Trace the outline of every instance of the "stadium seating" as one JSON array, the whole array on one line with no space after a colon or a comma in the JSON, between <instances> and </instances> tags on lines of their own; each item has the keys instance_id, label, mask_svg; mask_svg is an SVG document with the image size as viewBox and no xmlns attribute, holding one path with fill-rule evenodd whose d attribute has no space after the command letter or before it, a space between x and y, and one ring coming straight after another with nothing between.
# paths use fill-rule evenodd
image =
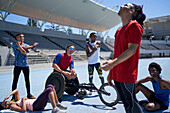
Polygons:
<instances>
[{"instance_id":1,"label":"stadium seating","mask_svg":"<svg viewBox=\"0 0 170 113\"><path fill-rule=\"evenodd\" d=\"M73 45L76 47L76 51L74 55L73 56L75 60L83 60L87 59L86 52L85 53L86 47L86 41L85 43L86 37L87 36L75 34L67 34L64 32L60 31L46 30L44 32L36 31L39 30L38 28L10 23L0 21L0 26L1 24L5 27L4 28L0 28L0 46L6 46L10 48L12 47L12 42L16 41L15 37L17 33L21 32L24 34L25 38L25 42L31 46L34 42L38 42L39 44L35 49L31 49L29 53L28 54L28 60L29 64L40 63L45 63L52 62L57 53L64 52L67 45ZM170 50L170 44L169 42L153 40L152 41L146 40L142 40L141 47L140 45L141 51L141 55L139 55L143 57L147 56L152 57L153 55L158 56L166 56L169 54L167 50ZM101 44L101 52L103 56L108 58L112 51L113 51L114 45L114 40L110 39L105 42L102 41L103 39L99 37L102 43ZM14 60L14 56L13 52L11 52L6 62L6 65L12 65ZM20 29L13 29L16 27Z\"/></svg>"},{"instance_id":2,"label":"stadium seating","mask_svg":"<svg viewBox=\"0 0 170 113\"><path fill-rule=\"evenodd\" d=\"M55 38L53 35L49 36L48 37L46 33L49 33L49 31L45 33L43 35L39 33L35 34L36 33L23 33L24 35L25 44L26 43L30 45L31 45L35 42L38 42L39 44L35 49L31 49L28 54L27 56L29 64L46 63L52 62L57 53L66 51L65 50L66 46L70 45L74 45L76 48L76 52L73 56L74 59L77 60L85 60L87 59L85 51L86 46L85 39L85 36L82 37L84 38L84 39L79 39L83 36L80 35L70 35L70 37L64 37L66 36L64 33L60 32L59 33L61 36L60 38L58 35ZM10 48L12 47L12 42L16 42L15 36L20 32L12 31L0 30L0 42L1 46L6 46ZM13 52L9 54L5 65L13 65L14 59L15 59L14 56ZM101 51L106 51L104 52L111 51L106 45L102 43L101 47ZM62 36L63 35L63 38Z\"/></svg>"}]
</instances>

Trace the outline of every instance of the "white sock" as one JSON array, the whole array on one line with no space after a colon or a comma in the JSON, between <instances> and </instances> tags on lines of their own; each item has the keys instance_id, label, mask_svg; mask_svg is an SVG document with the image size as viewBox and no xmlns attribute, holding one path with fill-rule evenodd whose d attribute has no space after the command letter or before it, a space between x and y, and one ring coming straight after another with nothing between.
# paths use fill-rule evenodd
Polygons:
<instances>
[{"instance_id":1,"label":"white sock","mask_svg":"<svg viewBox=\"0 0 170 113\"><path fill-rule=\"evenodd\" d=\"M61 110L57 107L53 108L54 111L58 110L57 111Z\"/></svg>"},{"instance_id":2,"label":"white sock","mask_svg":"<svg viewBox=\"0 0 170 113\"><path fill-rule=\"evenodd\" d=\"M58 103L55 104L57 105L62 104L58 102Z\"/></svg>"}]
</instances>

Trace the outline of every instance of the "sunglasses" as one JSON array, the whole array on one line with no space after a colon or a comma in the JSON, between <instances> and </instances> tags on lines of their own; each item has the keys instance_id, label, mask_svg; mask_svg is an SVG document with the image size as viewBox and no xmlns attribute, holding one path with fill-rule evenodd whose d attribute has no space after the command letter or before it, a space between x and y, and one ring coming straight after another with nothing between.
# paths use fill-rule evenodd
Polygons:
<instances>
[{"instance_id":1,"label":"sunglasses","mask_svg":"<svg viewBox=\"0 0 170 113\"><path fill-rule=\"evenodd\" d=\"M19 36L21 38L25 36Z\"/></svg>"},{"instance_id":2,"label":"sunglasses","mask_svg":"<svg viewBox=\"0 0 170 113\"><path fill-rule=\"evenodd\" d=\"M75 50L74 47L69 47L69 49L72 49L74 51Z\"/></svg>"}]
</instances>

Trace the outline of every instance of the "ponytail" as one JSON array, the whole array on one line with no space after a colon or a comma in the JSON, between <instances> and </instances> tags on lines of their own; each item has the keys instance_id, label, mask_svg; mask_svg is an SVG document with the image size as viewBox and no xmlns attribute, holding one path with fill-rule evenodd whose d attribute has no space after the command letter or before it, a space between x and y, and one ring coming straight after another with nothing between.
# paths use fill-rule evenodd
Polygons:
<instances>
[{"instance_id":1,"label":"ponytail","mask_svg":"<svg viewBox=\"0 0 170 113\"><path fill-rule=\"evenodd\" d=\"M142 10L142 7L138 5L134 4L133 3L135 11L133 15L132 16L132 20L136 20L142 27L143 25L143 21L144 21L146 17Z\"/></svg>"},{"instance_id":2,"label":"ponytail","mask_svg":"<svg viewBox=\"0 0 170 113\"><path fill-rule=\"evenodd\" d=\"M146 17L144 13L141 14L140 13L136 19L137 22L142 26L143 26L143 21L144 21Z\"/></svg>"}]
</instances>

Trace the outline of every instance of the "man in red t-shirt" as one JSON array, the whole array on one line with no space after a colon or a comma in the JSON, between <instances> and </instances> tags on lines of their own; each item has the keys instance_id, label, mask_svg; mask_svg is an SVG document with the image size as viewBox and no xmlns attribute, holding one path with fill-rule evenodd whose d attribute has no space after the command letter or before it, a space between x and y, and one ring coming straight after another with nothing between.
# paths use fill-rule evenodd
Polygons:
<instances>
[{"instance_id":1,"label":"man in red t-shirt","mask_svg":"<svg viewBox=\"0 0 170 113\"><path fill-rule=\"evenodd\" d=\"M142 26L145 19L145 15L143 14L142 9L141 7L134 4L129 3L122 6L121 5L120 10L118 13L121 18L123 26L119 29L117 31L115 35L115 36L114 56L113 60L105 62L106 65L100 68L106 71L110 70L110 72L107 78L108 83L112 86L112 80L114 80L114 82L124 106L127 113L142 113L142 111L140 107L136 98L135 91L135 83L137 78L138 68L138 63L140 46L143 30Z\"/></svg>"},{"instance_id":2,"label":"man in red t-shirt","mask_svg":"<svg viewBox=\"0 0 170 113\"><path fill-rule=\"evenodd\" d=\"M128 83L132 83L136 82L138 69L138 65L139 53L140 46L143 30L142 26L137 22L136 21L132 21L127 24L128 25L121 27L123 28L118 29L115 35L115 39L114 54L114 59L118 58L122 53L126 55L128 57L128 54L130 54L129 58L128 58L122 62L118 64L111 69L110 73L110 77L111 79L116 81Z\"/></svg>"}]
</instances>

